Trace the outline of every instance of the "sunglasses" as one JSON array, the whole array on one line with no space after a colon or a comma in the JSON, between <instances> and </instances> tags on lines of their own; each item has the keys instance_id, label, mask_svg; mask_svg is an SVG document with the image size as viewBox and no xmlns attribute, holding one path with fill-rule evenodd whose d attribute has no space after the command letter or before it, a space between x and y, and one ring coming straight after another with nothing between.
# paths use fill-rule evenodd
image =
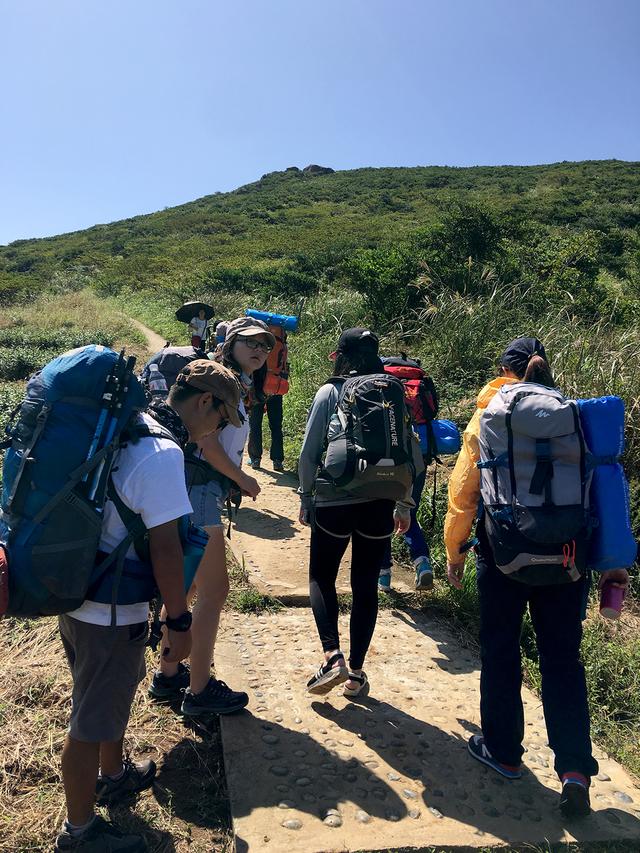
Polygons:
<instances>
[{"instance_id":1,"label":"sunglasses","mask_svg":"<svg viewBox=\"0 0 640 853\"><path fill-rule=\"evenodd\" d=\"M267 354L272 352L273 348L270 344L259 341L249 337L238 336L238 339L247 346L250 350L258 350Z\"/></svg>"}]
</instances>

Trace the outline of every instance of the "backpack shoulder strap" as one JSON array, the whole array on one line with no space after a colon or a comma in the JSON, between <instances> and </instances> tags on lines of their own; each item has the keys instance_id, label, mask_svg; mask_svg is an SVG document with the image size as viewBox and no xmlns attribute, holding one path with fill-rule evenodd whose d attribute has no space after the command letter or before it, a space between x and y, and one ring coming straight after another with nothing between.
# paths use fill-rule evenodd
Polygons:
<instances>
[{"instance_id":1,"label":"backpack shoulder strap","mask_svg":"<svg viewBox=\"0 0 640 853\"><path fill-rule=\"evenodd\" d=\"M121 434L121 445L130 442L136 443L140 438L151 437L167 439L180 446L180 444L177 439L170 430L155 421L152 425L145 423L130 424Z\"/></svg>"}]
</instances>

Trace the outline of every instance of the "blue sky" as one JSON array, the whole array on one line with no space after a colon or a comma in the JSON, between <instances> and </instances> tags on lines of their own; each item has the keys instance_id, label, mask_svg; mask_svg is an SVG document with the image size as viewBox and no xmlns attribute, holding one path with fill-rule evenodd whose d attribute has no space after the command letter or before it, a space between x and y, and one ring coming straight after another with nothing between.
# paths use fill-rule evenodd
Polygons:
<instances>
[{"instance_id":1,"label":"blue sky","mask_svg":"<svg viewBox=\"0 0 640 853\"><path fill-rule=\"evenodd\" d=\"M640 160L640 0L283 0L0 0L0 79L3 83L0 116L0 244L19 238L52 235L159 209L256 180L263 172L316 163L342 169L372 166L523 164L602 158Z\"/></svg>"}]
</instances>

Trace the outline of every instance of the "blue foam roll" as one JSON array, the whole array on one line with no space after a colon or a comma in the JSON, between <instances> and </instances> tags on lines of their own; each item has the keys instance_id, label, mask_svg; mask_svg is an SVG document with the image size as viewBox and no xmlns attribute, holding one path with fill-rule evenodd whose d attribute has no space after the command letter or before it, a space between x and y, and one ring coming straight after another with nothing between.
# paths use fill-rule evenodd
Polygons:
<instances>
[{"instance_id":1,"label":"blue foam roll","mask_svg":"<svg viewBox=\"0 0 640 853\"><path fill-rule=\"evenodd\" d=\"M273 325L282 327L287 331L296 332L298 327L298 316L283 315L251 309L246 309L246 316L260 320L268 325Z\"/></svg>"},{"instance_id":2,"label":"blue foam roll","mask_svg":"<svg viewBox=\"0 0 640 853\"><path fill-rule=\"evenodd\" d=\"M578 401L581 422L587 446L597 462L598 458L611 460L609 464L595 464L590 491L591 510L597 522L589 542L588 564L591 569L600 572L616 568L628 568L634 563L637 553L637 544L631 528L628 484L622 466L614 461L624 450L624 401L615 395Z\"/></svg>"},{"instance_id":3,"label":"blue foam roll","mask_svg":"<svg viewBox=\"0 0 640 853\"><path fill-rule=\"evenodd\" d=\"M595 398L577 401L584 434L589 450L596 456L620 456L624 451L624 402L619 396L605 396L599 398Z\"/></svg>"},{"instance_id":4,"label":"blue foam roll","mask_svg":"<svg viewBox=\"0 0 640 853\"><path fill-rule=\"evenodd\" d=\"M629 498L629 488L621 465L617 463L613 465L600 465L594 470L590 494L591 506L598 522L592 534L589 545L588 564L593 570L600 572L616 568L629 568L635 561L637 554L637 544L631 528Z\"/></svg>"}]
</instances>

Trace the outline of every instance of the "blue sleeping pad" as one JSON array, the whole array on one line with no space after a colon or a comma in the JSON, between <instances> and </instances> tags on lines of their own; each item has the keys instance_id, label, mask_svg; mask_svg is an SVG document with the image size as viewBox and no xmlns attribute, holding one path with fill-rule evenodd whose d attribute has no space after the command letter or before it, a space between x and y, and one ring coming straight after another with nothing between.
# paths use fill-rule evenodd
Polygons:
<instances>
[{"instance_id":1,"label":"blue sleeping pad","mask_svg":"<svg viewBox=\"0 0 640 853\"><path fill-rule=\"evenodd\" d=\"M588 558L588 567L600 572L616 568L629 568L637 557L637 544L631 528L629 494L629 489L622 465L618 461L624 450L624 401L616 395L577 401L583 430L588 447L593 457L594 468L590 494L590 506L597 522L590 540Z\"/></svg>"}]
</instances>

